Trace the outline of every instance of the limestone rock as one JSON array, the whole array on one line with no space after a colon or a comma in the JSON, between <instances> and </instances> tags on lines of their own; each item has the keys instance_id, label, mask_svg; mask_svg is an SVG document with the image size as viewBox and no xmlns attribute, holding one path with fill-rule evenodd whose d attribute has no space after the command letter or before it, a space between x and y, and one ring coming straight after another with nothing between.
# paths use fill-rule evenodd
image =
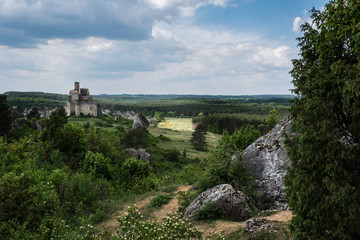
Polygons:
<instances>
[{"instance_id":1,"label":"limestone rock","mask_svg":"<svg viewBox=\"0 0 360 240\"><path fill-rule=\"evenodd\" d=\"M125 149L126 152L138 160L141 160L145 162L148 162L150 166L154 172L157 172L157 168L152 162L152 157L150 153L149 153L144 149L139 148L138 150L137 150L133 148L129 148Z\"/></svg>"},{"instance_id":2,"label":"limestone rock","mask_svg":"<svg viewBox=\"0 0 360 240\"><path fill-rule=\"evenodd\" d=\"M152 157L145 149L141 149L141 148L137 150L133 148L129 148L125 150L130 154L130 155L139 160L144 160L142 161L147 162L151 165L152 163Z\"/></svg>"},{"instance_id":3,"label":"limestone rock","mask_svg":"<svg viewBox=\"0 0 360 240\"><path fill-rule=\"evenodd\" d=\"M133 125L132 129L141 128L145 128L149 127L149 123L144 115L138 114L136 114L133 119Z\"/></svg>"},{"instance_id":4,"label":"limestone rock","mask_svg":"<svg viewBox=\"0 0 360 240\"><path fill-rule=\"evenodd\" d=\"M270 132L256 140L256 141L246 148L244 152L244 163L248 168L248 169L254 176L256 178L257 190L261 195L258 199L258 203L261 209L273 209L284 210L288 209L284 199L285 194L284 189L283 180L290 163L284 144L284 134L290 134L291 120L287 117L279 122Z\"/></svg>"},{"instance_id":5,"label":"limestone rock","mask_svg":"<svg viewBox=\"0 0 360 240\"><path fill-rule=\"evenodd\" d=\"M230 184L221 184L207 190L199 195L189 206L186 210L184 216L189 218L193 217L200 208L204 206L204 204L210 201L214 202L215 206L223 210L225 218L230 220L241 221L246 219L250 217L251 212L257 209L250 201L245 194L239 191L235 191Z\"/></svg>"},{"instance_id":6,"label":"limestone rock","mask_svg":"<svg viewBox=\"0 0 360 240\"><path fill-rule=\"evenodd\" d=\"M245 224L245 230L249 232L253 235L262 230L266 230L269 231L273 226L267 222L269 221L263 218L253 218L248 220L247 220Z\"/></svg>"}]
</instances>

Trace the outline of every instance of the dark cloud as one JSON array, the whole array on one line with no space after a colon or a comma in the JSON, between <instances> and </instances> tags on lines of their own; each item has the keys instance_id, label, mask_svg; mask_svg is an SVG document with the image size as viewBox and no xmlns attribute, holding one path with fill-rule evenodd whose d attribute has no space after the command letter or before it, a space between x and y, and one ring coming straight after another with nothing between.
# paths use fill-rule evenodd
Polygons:
<instances>
[{"instance_id":1,"label":"dark cloud","mask_svg":"<svg viewBox=\"0 0 360 240\"><path fill-rule=\"evenodd\" d=\"M40 0L2 0L0 4L0 45L16 47L32 47L51 39L57 38L68 39L80 39L90 37L98 37L116 40L122 40L139 41L151 38L152 25L158 21L169 21L187 15L201 6L209 4L219 5L219 3L224 4L228 0L190 0L186 1L172 0L161 1L149 0Z\"/></svg>"}]
</instances>

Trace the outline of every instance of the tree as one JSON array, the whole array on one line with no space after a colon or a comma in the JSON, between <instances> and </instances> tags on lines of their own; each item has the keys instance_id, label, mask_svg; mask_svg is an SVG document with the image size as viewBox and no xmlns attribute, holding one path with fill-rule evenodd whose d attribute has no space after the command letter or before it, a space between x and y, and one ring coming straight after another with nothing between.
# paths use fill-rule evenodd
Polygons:
<instances>
[{"instance_id":1,"label":"tree","mask_svg":"<svg viewBox=\"0 0 360 240\"><path fill-rule=\"evenodd\" d=\"M2 94L0 94L0 136L4 136L8 134L10 128L11 120L11 112L7 104L7 99L6 95Z\"/></svg>"},{"instance_id":2,"label":"tree","mask_svg":"<svg viewBox=\"0 0 360 240\"><path fill-rule=\"evenodd\" d=\"M288 153L291 160L291 166L285 179L287 200L295 216L290 224L294 239L360 239L360 121L360 30L359 26L360 18L360 1L342 0L334 0L326 4L323 11L312 10L312 16L313 24L306 23L302 25L303 37L298 38L300 50L300 58L293 61L293 68L291 72L294 86L293 92L297 94L291 112L293 120L294 129L297 135L288 139L287 144Z\"/></svg>"},{"instance_id":3,"label":"tree","mask_svg":"<svg viewBox=\"0 0 360 240\"><path fill-rule=\"evenodd\" d=\"M43 132L42 135L43 141L53 141L57 144L60 139L62 138L61 133L63 127L67 122L68 118L66 115L65 108L61 107L51 113L50 117L46 122L46 127Z\"/></svg>"},{"instance_id":4,"label":"tree","mask_svg":"<svg viewBox=\"0 0 360 240\"><path fill-rule=\"evenodd\" d=\"M39 110L37 107L32 107L30 111L27 115L28 116L26 116L28 120L36 119L40 119L40 115Z\"/></svg>"},{"instance_id":5,"label":"tree","mask_svg":"<svg viewBox=\"0 0 360 240\"><path fill-rule=\"evenodd\" d=\"M207 145L206 140L207 129L206 128L203 124L199 123L195 129L195 130L192 134L192 136L190 140L191 144L197 149L202 150L206 150Z\"/></svg>"}]
</instances>

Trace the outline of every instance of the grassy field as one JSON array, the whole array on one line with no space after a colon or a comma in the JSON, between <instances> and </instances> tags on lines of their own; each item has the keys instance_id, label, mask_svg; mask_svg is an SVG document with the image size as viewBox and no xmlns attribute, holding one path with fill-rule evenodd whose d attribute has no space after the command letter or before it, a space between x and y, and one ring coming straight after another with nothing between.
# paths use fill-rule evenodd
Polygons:
<instances>
[{"instance_id":1,"label":"grassy field","mask_svg":"<svg viewBox=\"0 0 360 240\"><path fill-rule=\"evenodd\" d=\"M83 124L86 124L88 121L90 125L92 127L99 127L95 123L100 121L100 119L95 117L91 117L85 116L87 117L70 117L68 120L69 123L73 123L85 125ZM116 129L117 124L111 124L111 127L109 126L100 127L103 128L110 131L114 131L118 129Z\"/></svg>"},{"instance_id":2,"label":"grassy field","mask_svg":"<svg viewBox=\"0 0 360 240\"><path fill-rule=\"evenodd\" d=\"M158 147L166 149L176 149L182 154L185 148L186 150L187 157L194 158L204 159L208 157L210 153L210 151L216 147L221 136L220 134L209 133L207 134L208 152L200 151L197 150L192 147L189 141L193 132L192 127L192 122L191 118L166 118L164 122L160 122L157 127L149 127L148 130L154 137L158 137L161 135L168 137L172 140L168 141L160 140L158 143ZM95 117L70 117L68 122L85 125L88 121L92 127L99 127L95 123L101 120ZM116 126L119 124L112 124L112 127L100 127L107 130L112 131L116 131Z\"/></svg>"},{"instance_id":3,"label":"grassy field","mask_svg":"<svg viewBox=\"0 0 360 240\"><path fill-rule=\"evenodd\" d=\"M221 137L221 134L207 133L208 152L198 151L192 147L189 141L193 132L192 127L191 118L185 118L181 119L175 118L166 118L164 122L159 123L158 127L151 127L148 129L151 134L156 137L162 135L170 138L172 141L161 141L158 143L159 147L169 149L175 149L181 152L183 152L186 148L187 156L191 158L198 158L203 159L209 156L211 150L217 146L218 141Z\"/></svg>"}]
</instances>

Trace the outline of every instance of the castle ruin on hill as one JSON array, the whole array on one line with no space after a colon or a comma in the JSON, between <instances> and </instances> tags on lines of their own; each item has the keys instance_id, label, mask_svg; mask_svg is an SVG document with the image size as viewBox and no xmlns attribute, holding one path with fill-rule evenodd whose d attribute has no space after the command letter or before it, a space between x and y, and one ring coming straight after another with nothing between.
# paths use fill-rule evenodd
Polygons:
<instances>
[{"instance_id":1,"label":"castle ruin on hill","mask_svg":"<svg viewBox=\"0 0 360 240\"><path fill-rule=\"evenodd\" d=\"M68 100L65 107L67 115L68 116L73 115L78 116L82 115L99 116L101 115L101 110L100 106L97 102L97 101L92 99L90 95L89 90L88 88L80 88L80 84L79 82L75 82L75 88L74 90L70 90Z\"/></svg>"}]
</instances>

